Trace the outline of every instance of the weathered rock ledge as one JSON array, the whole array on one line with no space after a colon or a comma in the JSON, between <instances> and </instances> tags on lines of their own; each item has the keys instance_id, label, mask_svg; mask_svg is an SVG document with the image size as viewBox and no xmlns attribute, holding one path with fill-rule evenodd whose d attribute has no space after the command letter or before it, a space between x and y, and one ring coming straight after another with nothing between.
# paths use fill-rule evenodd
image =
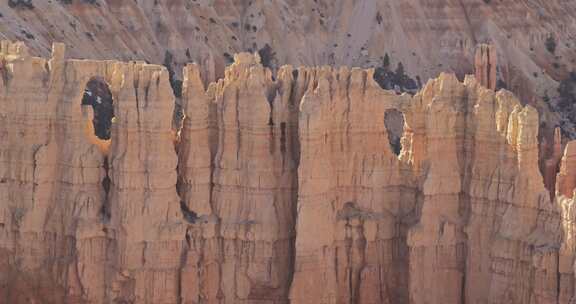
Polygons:
<instances>
[{"instance_id":1,"label":"weathered rock ledge","mask_svg":"<svg viewBox=\"0 0 576 304\"><path fill-rule=\"evenodd\" d=\"M64 45L56 44L50 59L29 56L23 43L1 42L0 60L0 303L294 303L487 304L563 304L576 302L574 266L576 250L576 144L569 142L558 162L555 191L551 196L539 168L538 113L533 107L523 106L510 92L486 89L471 76L461 83L452 74L442 74L413 96L382 90L372 78L373 70L325 67L296 69L284 65L275 76L259 64L259 57L240 53L219 82L206 84L199 66L190 63L184 70L182 104L185 118L175 137L172 127L174 100L166 68L141 62L66 60ZM86 83L95 79L108 84L115 105L110 141L101 141L93 133L93 108L81 105ZM481 81L493 87L493 70L486 70Z\"/></svg>"}]
</instances>

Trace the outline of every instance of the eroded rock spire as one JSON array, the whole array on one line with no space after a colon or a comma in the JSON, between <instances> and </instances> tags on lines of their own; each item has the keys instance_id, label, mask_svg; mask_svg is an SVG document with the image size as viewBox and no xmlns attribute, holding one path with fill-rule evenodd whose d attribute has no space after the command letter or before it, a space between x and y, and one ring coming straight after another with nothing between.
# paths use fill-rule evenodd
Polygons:
<instances>
[{"instance_id":1,"label":"eroded rock spire","mask_svg":"<svg viewBox=\"0 0 576 304\"><path fill-rule=\"evenodd\" d=\"M497 64L498 64L496 48L493 44L482 44L477 47L476 52L474 65L475 71L475 75L480 84L492 90L496 90L497 78Z\"/></svg>"}]
</instances>

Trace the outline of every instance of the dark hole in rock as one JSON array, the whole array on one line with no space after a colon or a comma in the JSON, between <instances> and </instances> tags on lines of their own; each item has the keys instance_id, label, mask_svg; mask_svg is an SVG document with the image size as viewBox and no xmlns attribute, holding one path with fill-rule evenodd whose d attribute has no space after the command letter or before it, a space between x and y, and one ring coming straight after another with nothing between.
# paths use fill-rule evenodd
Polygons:
<instances>
[{"instance_id":1,"label":"dark hole in rock","mask_svg":"<svg viewBox=\"0 0 576 304\"><path fill-rule=\"evenodd\" d=\"M360 218L364 215L362 211L355 202L350 202L350 201L345 203L342 209L338 210L337 214L337 218L341 220L349 220L353 218Z\"/></svg>"},{"instance_id":2,"label":"dark hole in rock","mask_svg":"<svg viewBox=\"0 0 576 304\"><path fill-rule=\"evenodd\" d=\"M299 79L298 78L299 73L298 70L294 70L292 71L293 79L295 80Z\"/></svg>"},{"instance_id":3,"label":"dark hole in rock","mask_svg":"<svg viewBox=\"0 0 576 304\"><path fill-rule=\"evenodd\" d=\"M112 94L107 83L99 79L92 79L87 83L82 101L82 105L88 105L92 106L94 113L93 123L95 135L100 139L105 140L109 140L111 137L111 127L114 116L114 110Z\"/></svg>"},{"instance_id":4,"label":"dark hole in rock","mask_svg":"<svg viewBox=\"0 0 576 304\"><path fill-rule=\"evenodd\" d=\"M224 59L225 57L225 61L226 65L230 65L230 64L234 63L234 57L230 54L226 52L224 53L223 54Z\"/></svg>"},{"instance_id":5,"label":"dark hole in rock","mask_svg":"<svg viewBox=\"0 0 576 304\"><path fill-rule=\"evenodd\" d=\"M388 135L388 139L392 150L394 154L399 155L401 151L402 147L401 142L401 138L404 131L404 115L399 111L395 109L386 110L384 119L385 125Z\"/></svg>"},{"instance_id":6,"label":"dark hole in rock","mask_svg":"<svg viewBox=\"0 0 576 304\"><path fill-rule=\"evenodd\" d=\"M183 214L184 219L190 223L194 223L198 220L198 216L197 213L189 209L189 208L184 201L181 201L180 204L181 210Z\"/></svg>"},{"instance_id":7,"label":"dark hole in rock","mask_svg":"<svg viewBox=\"0 0 576 304\"><path fill-rule=\"evenodd\" d=\"M275 57L276 53L274 52L272 48L269 44L265 44L258 52L259 55L261 60L261 64L265 67L269 68L273 68L273 66L275 63Z\"/></svg>"}]
</instances>

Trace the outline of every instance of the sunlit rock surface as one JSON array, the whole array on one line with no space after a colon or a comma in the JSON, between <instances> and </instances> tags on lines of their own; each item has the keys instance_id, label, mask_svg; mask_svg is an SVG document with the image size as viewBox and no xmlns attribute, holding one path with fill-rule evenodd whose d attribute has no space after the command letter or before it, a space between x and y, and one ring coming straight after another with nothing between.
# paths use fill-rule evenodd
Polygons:
<instances>
[{"instance_id":1,"label":"sunlit rock surface","mask_svg":"<svg viewBox=\"0 0 576 304\"><path fill-rule=\"evenodd\" d=\"M573 142L559 148L554 193L549 192L539 165L539 119L537 109L523 105L511 92L488 89L470 75L462 82L447 72L430 81L414 96L382 90L373 79L373 69L281 66L275 75L260 64L262 57L241 52L219 81L210 83L202 66L190 63L183 71L182 107L184 116L181 130L172 130L174 99L167 68L142 62L68 60L63 44L55 44L50 59L31 57L23 43L1 43L0 118L0 303L352 303L429 304L439 303L516 304L570 303L575 300L574 260L576 156ZM93 124L94 108L81 104L87 83L95 79L107 85L112 95L114 110L109 142L95 137ZM388 114L399 111L403 119Z\"/></svg>"}]
</instances>

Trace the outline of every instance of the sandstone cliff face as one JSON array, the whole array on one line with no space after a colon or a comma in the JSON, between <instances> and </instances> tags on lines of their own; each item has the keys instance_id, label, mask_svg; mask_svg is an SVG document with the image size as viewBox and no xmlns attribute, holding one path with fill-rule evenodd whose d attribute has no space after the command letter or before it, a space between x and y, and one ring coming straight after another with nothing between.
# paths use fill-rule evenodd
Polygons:
<instances>
[{"instance_id":1,"label":"sandstone cliff face","mask_svg":"<svg viewBox=\"0 0 576 304\"><path fill-rule=\"evenodd\" d=\"M1 43L0 116L0 303L466 303L519 304L568 303L575 300L575 149L572 141L559 156L555 192L551 196L540 170L538 138L539 120L536 109L522 105L510 92L489 90L470 76L460 83L453 74L442 74L413 96L382 90L373 79L373 70L323 67L312 68L284 66L274 75L259 64L259 56L240 53L219 82L207 82L202 66L191 64L184 69L182 103L185 116L177 135L171 131L174 102L166 68L137 62L67 60L63 45L54 45L50 60L30 56L23 43ZM95 79L109 84L115 109L110 142L96 138L91 121L94 109L81 103L86 83Z\"/></svg>"},{"instance_id":2,"label":"sandstone cliff face","mask_svg":"<svg viewBox=\"0 0 576 304\"><path fill-rule=\"evenodd\" d=\"M495 93L479 86L471 77L462 85L453 76L445 74L427 84L423 91L412 98L381 91L372 81L370 72L344 69L339 71L327 71L319 76L317 87L303 98L300 117L301 158L299 170L299 195L295 277L291 295L296 303L550 303L556 302L558 280L546 270L557 268L557 251L562 238L561 214L557 204L551 202L538 169L538 114L530 107L523 108L515 98L506 92ZM406 118L402 153L397 157L388 145L384 120L385 113L392 109L402 110Z\"/></svg>"},{"instance_id":3,"label":"sandstone cliff face","mask_svg":"<svg viewBox=\"0 0 576 304\"><path fill-rule=\"evenodd\" d=\"M295 212L297 192L296 175L297 130L296 126L297 104L290 104L292 75L288 68L280 72L278 81L273 83L270 71L260 66L253 55L241 54L236 57L236 63L227 70L225 78L217 83L212 83L205 92L197 66L188 66L184 73L184 92L185 118L179 148L181 183L179 188L185 204L190 211L198 214L199 218L192 222L187 236L191 250L187 253L182 285L185 292L183 299L184 303L221 303L248 303L259 300L269 303L285 303L291 278Z\"/></svg>"},{"instance_id":4,"label":"sandstone cliff face","mask_svg":"<svg viewBox=\"0 0 576 304\"><path fill-rule=\"evenodd\" d=\"M165 69L141 63L64 60L64 45L55 45L51 60L29 57L23 44L3 44L2 119L3 140L2 167L2 247L5 270L3 276L6 303L25 303L30 298L49 303L77 302L81 299L96 303L128 301L158 303L175 303L178 297L180 260L186 226L183 222L175 186L177 158L174 152L170 133L173 98ZM106 156L94 136L89 136L91 108L82 108L81 101L85 85L93 77L101 77L109 84L114 98L117 121L112 130L113 141ZM108 178L109 186L103 186Z\"/></svg>"},{"instance_id":5,"label":"sandstone cliff face","mask_svg":"<svg viewBox=\"0 0 576 304\"><path fill-rule=\"evenodd\" d=\"M575 159L575 142L570 142L567 146L561 164L560 171L557 178L557 199L562 211L562 222L564 229L564 239L559 252L558 269L560 291L558 295L558 303L571 303L575 301L574 296L576 289L576 281L574 277L576 270L576 265L574 264L576 245L576 196L574 192L576 184L576 174L574 173Z\"/></svg>"}]
</instances>

